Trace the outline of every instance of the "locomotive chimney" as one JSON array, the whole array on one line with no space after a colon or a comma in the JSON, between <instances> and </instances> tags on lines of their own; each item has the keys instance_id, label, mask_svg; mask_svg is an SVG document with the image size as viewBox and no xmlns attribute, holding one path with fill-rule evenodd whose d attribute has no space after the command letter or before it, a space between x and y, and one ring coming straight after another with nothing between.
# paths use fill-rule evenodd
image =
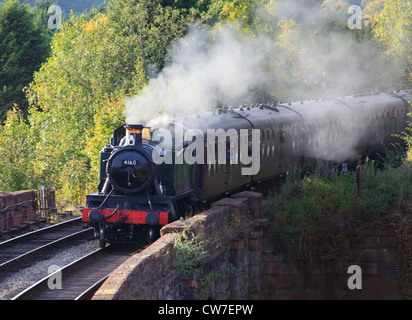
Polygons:
<instances>
[{"instance_id":1,"label":"locomotive chimney","mask_svg":"<svg viewBox=\"0 0 412 320\"><path fill-rule=\"evenodd\" d=\"M143 125L141 125L127 124L126 126L125 124L126 134L126 144L129 145L138 145L142 143L142 135Z\"/></svg>"}]
</instances>

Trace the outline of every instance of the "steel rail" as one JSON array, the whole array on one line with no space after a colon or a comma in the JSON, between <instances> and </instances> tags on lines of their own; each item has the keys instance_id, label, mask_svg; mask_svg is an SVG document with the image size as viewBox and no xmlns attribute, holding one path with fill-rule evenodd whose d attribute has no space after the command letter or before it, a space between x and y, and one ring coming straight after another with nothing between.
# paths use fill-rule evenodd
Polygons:
<instances>
[{"instance_id":1,"label":"steel rail","mask_svg":"<svg viewBox=\"0 0 412 320\"><path fill-rule=\"evenodd\" d=\"M1 264L0 265L0 273L5 272L18 265L35 258L35 257L53 249L66 243L71 241L89 237L94 235L94 228L89 228L66 236L41 246L11 259Z\"/></svg>"}]
</instances>

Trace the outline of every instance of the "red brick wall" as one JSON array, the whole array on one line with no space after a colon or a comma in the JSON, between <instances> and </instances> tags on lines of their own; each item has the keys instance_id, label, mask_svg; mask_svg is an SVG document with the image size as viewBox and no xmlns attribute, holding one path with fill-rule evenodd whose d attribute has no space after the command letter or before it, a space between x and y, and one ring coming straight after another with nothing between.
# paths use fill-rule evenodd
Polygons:
<instances>
[{"instance_id":1,"label":"red brick wall","mask_svg":"<svg viewBox=\"0 0 412 320\"><path fill-rule=\"evenodd\" d=\"M398 252L398 245L394 231L388 230L366 233L364 239L355 248L346 247L343 251L342 257L335 262L334 271L315 263L310 274L303 272L296 264L288 263L283 255L274 251L274 240L267 233L263 239L263 246L261 270L261 299L323 299L340 299L370 299L374 300L383 299L400 299L397 281L400 265L400 256ZM347 272L350 265L358 265L361 269L362 289L349 289L348 281L352 274Z\"/></svg>"},{"instance_id":2,"label":"red brick wall","mask_svg":"<svg viewBox=\"0 0 412 320\"><path fill-rule=\"evenodd\" d=\"M18 227L23 224L32 221L36 220L37 217L36 212L35 191L17 191L19 192L8 193L4 193L0 192L0 231L4 231L13 228Z\"/></svg>"}]
</instances>

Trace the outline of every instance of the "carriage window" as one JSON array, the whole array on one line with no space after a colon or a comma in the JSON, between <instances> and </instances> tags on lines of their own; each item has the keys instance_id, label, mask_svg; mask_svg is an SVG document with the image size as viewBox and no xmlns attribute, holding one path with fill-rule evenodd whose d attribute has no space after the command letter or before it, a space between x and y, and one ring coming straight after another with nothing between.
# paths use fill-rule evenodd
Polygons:
<instances>
[{"instance_id":1,"label":"carriage window","mask_svg":"<svg viewBox=\"0 0 412 320\"><path fill-rule=\"evenodd\" d=\"M274 158L275 154L275 129L273 128L271 128L272 132L272 155Z\"/></svg>"},{"instance_id":2,"label":"carriage window","mask_svg":"<svg viewBox=\"0 0 412 320\"><path fill-rule=\"evenodd\" d=\"M286 132L282 131L281 130L280 138L280 142L283 144L285 142Z\"/></svg>"},{"instance_id":3,"label":"carriage window","mask_svg":"<svg viewBox=\"0 0 412 320\"><path fill-rule=\"evenodd\" d=\"M273 144L274 144L273 134L273 130L271 127L268 132L268 134L270 137L269 143L268 146L268 156L271 157L273 156L272 149Z\"/></svg>"},{"instance_id":4,"label":"carriage window","mask_svg":"<svg viewBox=\"0 0 412 320\"><path fill-rule=\"evenodd\" d=\"M226 170L236 167L239 162L238 160L239 158L238 149L238 145L236 149L236 144L235 142L231 142L229 137L227 137L227 141L226 143L227 149L226 166Z\"/></svg>"},{"instance_id":5,"label":"carriage window","mask_svg":"<svg viewBox=\"0 0 412 320\"><path fill-rule=\"evenodd\" d=\"M217 171L220 173L224 171L224 165L226 165L218 162L217 166L215 167L217 167ZM219 145L221 149L225 150L225 148L223 148L224 144L225 143L220 142Z\"/></svg>"}]
</instances>

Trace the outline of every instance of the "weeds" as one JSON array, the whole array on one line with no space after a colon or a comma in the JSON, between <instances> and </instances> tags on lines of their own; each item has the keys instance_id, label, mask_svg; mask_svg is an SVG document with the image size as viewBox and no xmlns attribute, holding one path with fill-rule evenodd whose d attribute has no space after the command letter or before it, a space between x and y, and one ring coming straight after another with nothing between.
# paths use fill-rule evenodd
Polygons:
<instances>
[{"instance_id":1,"label":"weeds","mask_svg":"<svg viewBox=\"0 0 412 320\"><path fill-rule=\"evenodd\" d=\"M175 256L173 262L173 266L178 269L180 273L184 276L192 277L198 275L199 271L199 267L205 259L209 258L209 254L205 248L206 244L205 241L200 240L199 237L189 230L186 232L182 232L176 240L174 246L175 252Z\"/></svg>"},{"instance_id":2,"label":"weeds","mask_svg":"<svg viewBox=\"0 0 412 320\"><path fill-rule=\"evenodd\" d=\"M359 230L390 220L393 213L401 210L405 199L412 195L412 163L408 161L400 161L399 152L387 153L387 157L379 163L368 159L362 164L362 197L356 197L356 173L351 171L344 173L338 171L337 167L327 163L319 163L315 170L302 178L303 172L299 170L289 173L285 181L276 194L272 193L265 199L263 207L264 215L271 219L271 231L275 239L275 248L286 253L304 266L309 270L314 261L319 261L327 265L341 256L343 246L357 242L360 236ZM386 170L378 170L382 167Z\"/></svg>"}]
</instances>

